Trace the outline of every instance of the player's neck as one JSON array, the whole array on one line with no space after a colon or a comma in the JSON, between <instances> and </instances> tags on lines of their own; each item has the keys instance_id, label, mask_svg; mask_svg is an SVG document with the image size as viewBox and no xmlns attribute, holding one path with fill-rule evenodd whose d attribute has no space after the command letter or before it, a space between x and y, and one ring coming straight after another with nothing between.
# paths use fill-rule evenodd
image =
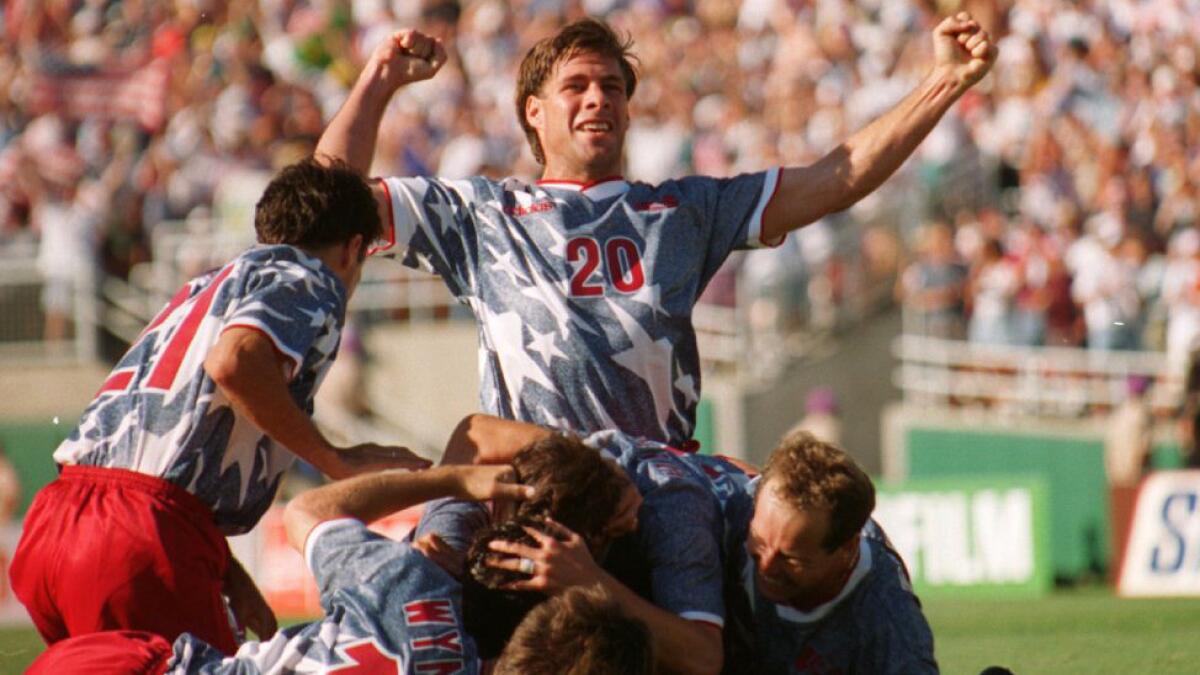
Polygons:
<instances>
[{"instance_id":1,"label":"player's neck","mask_svg":"<svg viewBox=\"0 0 1200 675\"><path fill-rule=\"evenodd\" d=\"M621 177L620 163L591 166L583 166L575 165L565 162L556 162L547 157L547 163L541 177L541 182L577 183L584 185L590 185Z\"/></svg>"}]
</instances>

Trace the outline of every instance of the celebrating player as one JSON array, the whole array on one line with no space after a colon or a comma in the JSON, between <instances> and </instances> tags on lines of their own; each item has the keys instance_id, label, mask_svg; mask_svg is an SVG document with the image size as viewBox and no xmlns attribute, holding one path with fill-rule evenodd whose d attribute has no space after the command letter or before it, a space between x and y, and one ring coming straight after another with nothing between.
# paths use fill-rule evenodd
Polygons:
<instances>
[{"instance_id":1,"label":"celebrating player","mask_svg":"<svg viewBox=\"0 0 1200 675\"><path fill-rule=\"evenodd\" d=\"M389 178L372 186L388 230L382 252L439 274L453 294L472 308L480 325L482 409L496 415L585 432L614 428L642 437L681 444L693 434L700 383L699 358L690 314L702 290L732 249L778 243L791 230L848 207L877 187L901 165L959 96L985 75L996 57L989 35L965 13L944 20L933 32L937 61L926 79L902 102L810 166L775 169L728 179L689 177L655 186L620 179L629 100L638 84L628 48L603 22L580 20L536 44L522 61L517 87L516 112L544 174L535 186L484 179ZM379 124L388 100L399 87L435 76L447 58L440 42L415 31L401 31L372 55L345 103L321 137L317 155L343 159L365 173L371 162Z\"/></svg>"},{"instance_id":2,"label":"celebrating player","mask_svg":"<svg viewBox=\"0 0 1200 675\"><path fill-rule=\"evenodd\" d=\"M289 542L303 553L317 580L326 616L321 620L284 629L268 642L246 642L232 658L190 634L181 635L172 645L160 637L132 631L111 631L68 639L53 646L32 665L29 673L95 672L196 673L283 672L287 673L368 672L467 674L481 672L474 643L464 629L460 587L444 570L408 544L392 541L367 529L366 523L433 498L450 495L463 499L519 500L533 496L533 487L514 484L509 466L441 467L417 473L390 471L340 481L304 493L289 503L284 520ZM555 646L570 647L570 658L590 665L589 674L651 673L651 643L645 627L623 615L613 602L597 591L581 589L556 599L530 614L518 629L511 652L503 653L493 673L531 675L556 673L565 656Z\"/></svg>"},{"instance_id":3,"label":"celebrating player","mask_svg":"<svg viewBox=\"0 0 1200 675\"><path fill-rule=\"evenodd\" d=\"M285 168L266 189L256 208L255 226L259 243L220 269L189 282L154 319L108 377L69 438L53 454L61 475L39 493L25 518L23 535L11 566L12 585L47 643L84 633L112 629L146 630L171 639L187 630L228 654L237 648L222 595L224 589L238 618L264 637L274 632L274 617L230 553L224 535L248 532L268 507L295 453L334 478L387 467L425 467L429 463L404 449L367 444L343 449L328 442L310 420L314 391L335 356L347 303L359 280L367 246L382 230L370 190L360 174L338 162L327 167L310 160Z\"/></svg>"}]
</instances>

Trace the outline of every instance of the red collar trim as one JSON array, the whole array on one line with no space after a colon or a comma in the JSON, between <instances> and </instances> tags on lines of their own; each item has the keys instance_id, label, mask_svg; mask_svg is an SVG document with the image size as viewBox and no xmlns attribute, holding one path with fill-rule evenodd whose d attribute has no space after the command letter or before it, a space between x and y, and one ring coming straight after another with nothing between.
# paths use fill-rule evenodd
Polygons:
<instances>
[{"instance_id":1,"label":"red collar trim","mask_svg":"<svg viewBox=\"0 0 1200 675\"><path fill-rule=\"evenodd\" d=\"M624 182L624 178L618 175L614 175L591 181L586 182L563 179L542 179L535 182L539 186L547 187L546 186L581 190L579 191L587 190L602 184L617 181Z\"/></svg>"}]
</instances>

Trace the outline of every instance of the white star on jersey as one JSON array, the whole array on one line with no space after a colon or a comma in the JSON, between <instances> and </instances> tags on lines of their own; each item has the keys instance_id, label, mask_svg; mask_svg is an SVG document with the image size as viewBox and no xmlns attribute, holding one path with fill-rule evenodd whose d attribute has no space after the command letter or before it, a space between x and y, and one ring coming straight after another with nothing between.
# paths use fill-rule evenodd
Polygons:
<instances>
[{"instance_id":1,"label":"white star on jersey","mask_svg":"<svg viewBox=\"0 0 1200 675\"><path fill-rule=\"evenodd\" d=\"M533 337L527 347L531 351L536 353L541 356L544 365L549 368L554 357L566 359L568 357L558 347L556 343L557 334L553 332L547 333L540 333L531 327L529 331Z\"/></svg>"},{"instance_id":2,"label":"white star on jersey","mask_svg":"<svg viewBox=\"0 0 1200 675\"><path fill-rule=\"evenodd\" d=\"M673 408L672 399L671 371L673 360L673 350L670 340L666 338L654 340L631 315L611 300L606 300L609 307L618 320L631 342L630 348L613 356L613 361L635 373L644 374L644 380L652 393L656 416L665 432Z\"/></svg>"}]
</instances>

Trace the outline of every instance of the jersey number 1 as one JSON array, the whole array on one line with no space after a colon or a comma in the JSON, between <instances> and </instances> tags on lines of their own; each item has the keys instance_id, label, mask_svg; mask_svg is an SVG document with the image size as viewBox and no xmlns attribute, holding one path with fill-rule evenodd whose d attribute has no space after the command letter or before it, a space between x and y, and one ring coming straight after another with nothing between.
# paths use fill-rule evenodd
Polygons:
<instances>
[{"instance_id":1,"label":"jersey number 1","mask_svg":"<svg viewBox=\"0 0 1200 675\"><path fill-rule=\"evenodd\" d=\"M616 289L623 293L633 293L643 287L645 281L639 250L632 240L622 237L615 237L606 241L604 255L602 259L599 242L590 237L578 237L567 241L567 259L572 264L582 261L582 265L578 266L573 273L570 286L570 294L574 297L595 297L604 295L604 286L598 283L591 282L590 278L603 262L605 269L605 276Z\"/></svg>"}]
</instances>

